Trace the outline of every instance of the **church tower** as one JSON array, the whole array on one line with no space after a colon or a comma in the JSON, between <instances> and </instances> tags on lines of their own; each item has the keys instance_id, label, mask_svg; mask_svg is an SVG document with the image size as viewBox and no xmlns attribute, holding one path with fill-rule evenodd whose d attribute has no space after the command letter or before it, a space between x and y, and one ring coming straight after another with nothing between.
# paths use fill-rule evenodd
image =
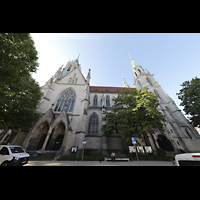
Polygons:
<instances>
[{"instance_id":1,"label":"church tower","mask_svg":"<svg viewBox=\"0 0 200 200\"><path fill-rule=\"evenodd\" d=\"M123 87L127 88L131 88L130 87L127 83L122 73L123 83Z\"/></svg>"},{"instance_id":2,"label":"church tower","mask_svg":"<svg viewBox=\"0 0 200 200\"><path fill-rule=\"evenodd\" d=\"M34 151L39 150L43 152L48 151L55 151L57 152L55 157L56 159L63 156L73 156L75 151L79 157L82 153L83 145L82 141L86 131L87 117L87 110L89 106L89 102L90 72L90 68L86 79L83 75L81 69L78 55L78 58L74 60L70 60L65 66L61 66L57 71L45 84L41 89L43 93L43 97L38 107L38 109L42 115L29 132L22 146L27 150Z\"/></svg>"},{"instance_id":3,"label":"church tower","mask_svg":"<svg viewBox=\"0 0 200 200\"><path fill-rule=\"evenodd\" d=\"M164 91L160 85L155 79L151 73L146 69L146 72L141 65L137 65L135 61L129 55L132 65L132 69L134 81L135 85L138 91L144 87L148 88L149 91L155 93L158 97L160 104L158 110L166 116L166 120L165 135L161 135L160 133L157 133L153 136L155 148L159 151L159 149L163 150L170 155L170 152L196 152L200 150L200 137L196 130L192 126L175 103Z\"/></svg>"}]
</instances>

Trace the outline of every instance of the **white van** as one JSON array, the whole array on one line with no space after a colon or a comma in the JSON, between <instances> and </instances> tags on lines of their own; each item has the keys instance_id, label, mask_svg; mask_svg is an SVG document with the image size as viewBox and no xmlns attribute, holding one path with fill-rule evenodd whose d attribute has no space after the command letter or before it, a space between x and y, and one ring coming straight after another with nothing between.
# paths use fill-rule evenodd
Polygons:
<instances>
[{"instance_id":1,"label":"white van","mask_svg":"<svg viewBox=\"0 0 200 200\"><path fill-rule=\"evenodd\" d=\"M185 153L183 154L178 154L173 158L172 162L174 166L200 166L200 153Z\"/></svg>"},{"instance_id":2,"label":"white van","mask_svg":"<svg viewBox=\"0 0 200 200\"><path fill-rule=\"evenodd\" d=\"M21 146L9 145L0 145L0 166L21 166L28 163L30 155L27 153L25 151Z\"/></svg>"}]
</instances>

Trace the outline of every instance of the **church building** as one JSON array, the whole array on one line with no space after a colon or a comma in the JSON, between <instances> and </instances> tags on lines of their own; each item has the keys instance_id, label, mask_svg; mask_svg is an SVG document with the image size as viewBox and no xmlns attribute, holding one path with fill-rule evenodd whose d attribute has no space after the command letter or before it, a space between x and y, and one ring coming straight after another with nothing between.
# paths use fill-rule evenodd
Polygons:
<instances>
[{"instance_id":1,"label":"church building","mask_svg":"<svg viewBox=\"0 0 200 200\"><path fill-rule=\"evenodd\" d=\"M103 110L112 110L113 103L112 99L117 96L123 87L90 86L91 70L88 71L87 77L84 77L81 71L81 65L78 58L68 62L65 67L61 66L55 74L41 88L43 96L37 110L43 115L27 133L18 133L10 144L22 145L28 151L52 151L57 152L55 159L65 156L81 156L83 147L85 155L105 155L112 152L128 154L128 144L125 139L122 139L122 133L116 133L108 137L101 131L102 125L106 123ZM172 99L164 92L162 88L149 71L142 68L142 66L136 64L134 60L130 57L132 66L133 78L136 88L131 88L139 90L146 86L152 92L157 94L160 105L158 108L166 117L165 135L155 129L155 134L147 136L144 140L136 138L139 146L151 146L154 154L158 155L169 155L184 152L200 152L200 136L185 117ZM123 76L124 87L129 87L124 78ZM83 137L86 137L86 144L83 144ZM0 138L0 144L5 141Z\"/></svg>"}]
</instances>

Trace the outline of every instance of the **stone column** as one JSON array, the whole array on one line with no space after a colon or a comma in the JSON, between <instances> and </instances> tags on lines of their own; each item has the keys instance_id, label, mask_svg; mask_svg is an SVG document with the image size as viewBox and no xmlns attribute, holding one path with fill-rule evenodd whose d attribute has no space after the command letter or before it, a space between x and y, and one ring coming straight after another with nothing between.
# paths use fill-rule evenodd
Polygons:
<instances>
[{"instance_id":1,"label":"stone column","mask_svg":"<svg viewBox=\"0 0 200 200\"><path fill-rule=\"evenodd\" d=\"M45 140L41 150L44 151L46 147L48 141L52 131L52 127L50 125L48 132L48 133Z\"/></svg>"}]
</instances>

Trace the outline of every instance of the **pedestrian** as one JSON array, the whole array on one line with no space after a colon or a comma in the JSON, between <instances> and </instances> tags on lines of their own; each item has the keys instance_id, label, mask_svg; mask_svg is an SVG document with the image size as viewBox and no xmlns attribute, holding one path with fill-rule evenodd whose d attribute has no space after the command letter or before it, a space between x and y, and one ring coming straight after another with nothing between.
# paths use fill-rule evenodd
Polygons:
<instances>
[{"instance_id":1,"label":"pedestrian","mask_svg":"<svg viewBox=\"0 0 200 200\"><path fill-rule=\"evenodd\" d=\"M115 155L114 151L111 155L112 159L112 161L115 161Z\"/></svg>"}]
</instances>

